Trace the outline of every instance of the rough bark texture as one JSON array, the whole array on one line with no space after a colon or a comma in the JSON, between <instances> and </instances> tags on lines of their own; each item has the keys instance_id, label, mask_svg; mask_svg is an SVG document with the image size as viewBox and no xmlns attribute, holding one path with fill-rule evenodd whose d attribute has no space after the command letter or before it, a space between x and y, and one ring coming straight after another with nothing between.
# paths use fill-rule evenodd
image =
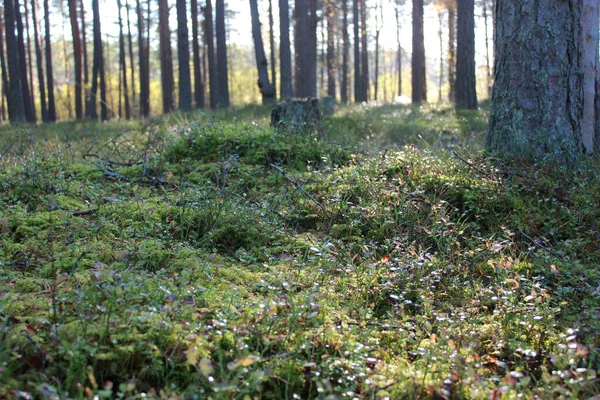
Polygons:
<instances>
[{"instance_id":1,"label":"rough bark texture","mask_svg":"<svg viewBox=\"0 0 600 400\"><path fill-rule=\"evenodd\" d=\"M308 72L306 85L309 91L306 97L313 97L317 96L317 31L318 20L317 13L318 10L317 5L317 0L307 0L309 8L309 18L308 41L308 53L309 57L308 64Z\"/></svg>"},{"instance_id":2,"label":"rough bark texture","mask_svg":"<svg viewBox=\"0 0 600 400\"><path fill-rule=\"evenodd\" d=\"M309 17L307 0L296 0L294 13L296 22L295 27L295 92L297 97L311 97L311 92L309 86L309 71L310 66L309 39L308 35L309 27Z\"/></svg>"},{"instance_id":3,"label":"rough bark texture","mask_svg":"<svg viewBox=\"0 0 600 400\"><path fill-rule=\"evenodd\" d=\"M218 100L219 92L216 67L216 58L214 44L213 14L212 0L206 0L206 4L204 12L205 14L205 41L207 46L208 60L209 88L210 105L211 109L215 109L219 102Z\"/></svg>"},{"instance_id":4,"label":"rough bark texture","mask_svg":"<svg viewBox=\"0 0 600 400\"><path fill-rule=\"evenodd\" d=\"M359 10L359 0L353 0L353 25L354 47L354 92L355 102L358 103L364 101L362 94L362 77L361 72L360 49L360 38L359 31L360 33L359 24L360 19Z\"/></svg>"},{"instance_id":5,"label":"rough bark texture","mask_svg":"<svg viewBox=\"0 0 600 400\"><path fill-rule=\"evenodd\" d=\"M7 58L8 75L7 94L7 98L9 118L12 123L18 123L25 122L25 107L21 90L21 75L19 69L19 60L17 38L15 34L15 7L14 0L5 0L4 5L4 13L6 44L7 55L13 55Z\"/></svg>"},{"instance_id":6,"label":"rough bark texture","mask_svg":"<svg viewBox=\"0 0 600 400\"><path fill-rule=\"evenodd\" d=\"M477 109L476 83L475 66L474 4L474 0L458 0L457 7L458 15L457 46L456 83L455 87L456 93L456 107L466 109Z\"/></svg>"},{"instance_id":7,"label":"rough bark texture","mask_svg":"<svg viewBox=\"0 0 600 400\"><path fill-rule=\"evenodd\" d=\"M598 0L584 0L583 17L583 46L584 56L583 67L584 77L583 87L584 93L583 104L582 139L587 153L590 154L594 152L595 144L595 121L597 117L595 115L595 102L596 90L595 85L598 60L598 28L599 24L598 7Z\"/></svg>"},{"instance_id":8,"label":"rough bark texture","mask_svg":"<svg viewBox=\"0 0 600 400\"><path fill-rule=\"evenodd\" d=\"M520 157L538 161L545 159L571 159L583 150L581 138L582 94L581 2L546 0L523 0L517 1L499 0L496 8L495 71L489 127L485 140L486 147L492 151L508 157Z\"/></svg>"},{"instance_id":9,"label":"rough bark texture","mask_svg":"<svg viewBox=\"0 0 600 400\"><path fill-rule=\"evenodd\" d=\"M75 106L76 118L79 119L83 118L83 83L82 48L81 37L78 19L76 0L68 0L68 4L71 27L73 46L73 54L75 66L74 72L75 76L75 86L74 90L75 94Z\"/></svg>"},{"instance_id":10,"label":"rough bark texture","mask_svg":"<svg viewBox=\"0 0 600 400\"><path fill-rule=\"evenodd\" d=\"M172 53L171 38L171 31L169 25L169 5L167 0L158 0L159 22L159 39L161 75L162 103L162 109L164 114L171 112L174 108L174 79Z\"/></svg>"},{"instance_id":11,"label":"rough bark texture","mask_svg":"<svg viewBox=\"0 0 600 400\"><path fill-rule=\"evenodd\" d=\"M119 54L120 76L120 82L122 82L124 104L125 118L128 119L131 117L131 108L129 100L128 86L127 73L126 56L125 47L125 38L123 28L122 11L122 7L121 0L117 0L118 12L119 36ZM119 100L119 105L121 100L121 94Z\"/></svg>"},{"instance_id":12,"label":"rough bark texture","mask_svg":"<svg viewBox=\"0 0 600 400\"><path fill-rule=\"evenodd\" d=\"M291 52L289 30L289 4L288 0L279 0L280 30L280 94L282 99L290 98L293 96L292 75Z\"/></svg>"},{"instance_id":13,"label":"rough bark texture","mask_svg":"<svg viewBox=\"0 0 600 400\"><path fill-rule=\"evenodd\" d=\"M14 8L17 27L17 33L18 37L17 39L19 59L19 67L21 78L21 97L22 95L25 111L25 116L27 121L32 123L36 122L36 114L34 104L32 98L33 94L30 87L29 82L27 60L25 42L25 37L24 26L20 11L19 2L18 0L14 0Z\"/></svg>"},{"instance_id":14,"label":"rough bark texture","mask_svg":"<svg viewBox=\"0 0 600 400\"><path fill-rule=\"evenodd\" d=\"M424 35L423 19L424 15L424 11L423 0L413 0L412 22L413 26L412 51L412 100L413 104L418 104L427 101L426 79L425 62Z\"/></svg>"},{"instance_id":15,"label":"rough bark texture","mask_svg":"<svg viewBox=\"0 0 600 400\"><path fill-rule=\"evenodd\" d=\"M343 16L342 25L342 34L343 38L342 51L342 61L341 92L341 100L344 105L348 102L348 73L349 51L349 44L348 21L348 0L342 0L342 12Z\"/></svg>"},{"instance_id":16,"label":"rough bark texture","mask_svg":"<svg viewBox=\"0 0 600 400\"><path fill-rule=\"evenodd\" d=\"M454 2L450 2L448 6L448 74L449 90L448 97L450 102L454 104L455 98L455 79L456 57L456 10Z\"/></svg>"},{"instance_id":17,"label":"rough bark texture","mask_svg":"<svg viewBox=\"0 0 600 400\"><path fill-rule=\"evenodd\" d=\"M198 20L198 4L197 0L191 0L190 5L191 9L192 27L192 42L194 74L194 99L196 108L204 108L204 82L202 76L200 50Z\"/></svg>"},{"instance_id":18,"label":"rough bark texture","mask_svg":"<svg viewBox=\"0 0 600 400\"><path fill-rule=\"evenodd\" d=\"M273 103L276 100L275 89L269 80L268 65L263 45L257 0L250 0L250 4L252 28L252 32L254 43L256 60L258 72L258 86L262 96L263 104Z\"/></svg>"},{"instance_id":19,"label":"rough bark texture","mask_svg":"<svg viewBox=\"0 0 600 400\"><path fill-rule=\"evenodd\" d=\"M48 95L48 121L52 122L56 121L56 110L54 94L54 88L53 69L52 58L51 41L49 16L50 16L48 0L44 0L45 41L45 53L46 71Z\"/></svg>"},{"instance_id":20,"label":"rough bark texture","mask_svg":"<svg viewBox=\"0 0 600 400\"><path fill-rule=\"evenodd\" d=\"M335 41L334 43L336 13L335 12L335 5L333 0L328 0L326 4L327 30L327 92L334 100L336 97L336 81L335 79L336 71L335 64L336 66Z\"/></svg>"},{"instance_id":21,"label":"rough bark texture","mask_svg":"<svg viewBox=\"0 0 600 400\"><path fill-rule=\"evenodd\" d=\"M179 72L179 109L183 111L190 111L192 108L192 94L191 85L190 62L189 36L187 22L186 0L177 0L177 4L178 38L178 50Z\"/></svg>"},{"instance_id":22,"label":"rough bark texture","mask_svg":"<svg viewBox=\"0 0 600 400\"><path fill-rule=\"evenodd\" d=\"M216 0L216 21L217 61L217 75L219 91L219 106L227 109L230 105L228 81L228 69L227 50L226 37L225 14L225 7L224 0Z\"/></svg>"},{"instance_id":23,"label":"rough bark texture","mask_svg":"<svg viewBox=\"0 0 600 400\"><path fill-rule=\"evenodd\" d=\"M32 12L34 33L35 49L37 68L38 84L40 95L40 100L42 119L43 122L48 122L48 116L46 98L46 91L44 75L43 59L41 43L42 38L41 38L39 30L38 5L36 0L32 0L31 4Z\"/></svg>"}]
</instances>

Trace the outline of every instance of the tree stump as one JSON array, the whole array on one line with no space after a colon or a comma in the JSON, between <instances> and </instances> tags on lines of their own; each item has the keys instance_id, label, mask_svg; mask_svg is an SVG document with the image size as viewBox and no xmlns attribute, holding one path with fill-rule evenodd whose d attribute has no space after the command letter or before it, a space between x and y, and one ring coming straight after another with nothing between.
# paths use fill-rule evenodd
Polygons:
<instances>
[{"instance_id":1,"label":"tree stump","mask_svg":"<svg viewBox=\"0 0 600 400\"><path fill-rule=\"evenodd\" d=\"M318 99L314 98L306 99L291 99L278 103L271 113L271 127L278 129L284 130L293 134L312 136L316 136L319 140L323 138L323 116Z\"/></svg>"}]
</instances>

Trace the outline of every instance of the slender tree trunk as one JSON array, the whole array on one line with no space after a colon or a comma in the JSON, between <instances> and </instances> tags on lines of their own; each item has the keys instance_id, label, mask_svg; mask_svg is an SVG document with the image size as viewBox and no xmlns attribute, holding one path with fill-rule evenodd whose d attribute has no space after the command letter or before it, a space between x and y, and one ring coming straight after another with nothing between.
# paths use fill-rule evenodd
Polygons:
<instances>
[{"instance_id":1,"label":"slender tree trunk","mask_svg":"<svg viewBox=\"0 0 600 400\"><path fill-rule=\"evenodd\" d=\"M33 101L29 83L28 74L27 58L26 54L24 25L23 23L18 0L14 0L14 8L16 20L18 38L17 40L19 59L19 68L21 76L21 88L26 118L27 122L36 123L36 112Z\"/></svg>"},{"instance_id":2,"label":"slender tree trunk","mask_svg":"<svg viewBox=\"0 0 600 400\"><path fill-rule=\"evenodd\" d=\"M65 24L68 17L67 16L64 8L64 4L61 0L60 4L61 18L62 25L61 28L62 33L63 45L62 47L63 53L65 80L67 84L66 93L66 105L69 119L73 119L73 110L71 98L71 91L68 86L70 82L70 73L68 53L66 39L66 31Z\"/></svg>"},{"instance_id":3,"label":"slender tree trunk","mask_svg":"<svg viewBox=\"0 0 600 400\"><path fill-rule=\"evenodd\" d=\"M128 47L130 64L131 76L132 98L131 96L132 109L133 109L136 97L137 99L136 93L136 89L135 82L136 84L135 75L135 70L134 65L135 67L133 52L133 44L131 26L130 11L130 7L128 1L130 0L125 0L126 14L127 21L128 39Z\"/></svg>"},{"instance_id":4,"label":"slender tree trunk","mask_svg":"<svg viewBox=\"0 0 600 400\"><path fill-rule=\"evenodd\" d=\"M383 27L383 4L377 1L376 5L375 14L376 35L375 33L375 55L374 87L374 100L377 101L378 100L379 80L379 62L380 58L379 49L380 37L381 31Z\"/></svg>"},{"instance_id":5,"label":"slender tree trunk","mask_svg":"<svg viewBox=\"0 0 600 400\"><path fill-rule=\"evenodd\" d=\"M0 93L1 104L2 110L2 121L6 120L5 96L8 96L9 84L8 72L6 62L4 46L4 10L1 6L0 9L0 63L2 83L2 90Z\"/></svg>"},{"instance_id":6,"label":"slender tree trunk","mask_svg":"<svg viewBox=\"0 0 600 400\"><path fill-rule=\"evenodd\" d=\"M45 41L45 52L46 72L48 95L48 122L55 122L57 117L56 114L56 108L54 94L54 90L53 67L52 60L51 41L49 15L49 7L48 0L44 0Z\"/></svg>"},{"instance_id":7,"label":"slender tree trunk","mask_svg":"<svg viewBox=\"0 0 600 400\"><path fill-rule=\"evenodd\" d=\"M268 0L269 27L270 52L271 68L271 80L274 92L274 97L276 100L277 96L276 83L277 82L276 69L276 50L275 46L274 23L273 8L272 4L272 0Z\"/></svg>"},{"instance_id":8,"label":"slender tree trunk","mask_svg":"<svg viewBox=\"0 0 600 400\"><path fill-rule=\"evenodd\" d=\"M33 60L31 42L31 36L29 22L29 9L27 0L23 0L25 15L24 13L26 39L27 61L29 89L30 94L31 108L35 111L35 99L33 69Z\"/></svg>"},{"instance_id":9,"label":"slender tree trunk","mask_svg":"<svg viewBox=\"0 0 600 400\"><path fill-rule=\"evenodd\" d=\"M289 31L289 4L288 0L279 0L280 30L280 90L281 98L285 99L293 97L292 76L291 53Z\"/></svg>"},{"instance_id":10,"label":"slender tree trunk","mask_svg":"<svg viewBox=\"0 0 600 400\"><path fill-rule=\"evenodd\" d=\"M147 42L144 36L145 34L144 16L142 7L141 0L136 0L136 8L138 23L138 43L139 51L138 49L139 66L140 98L139 102L140 108L140 116L144 117L148 117L150 112L149 97L149 84L148 79L149 75L146 69L147 67L146 59L147 59L146 53L149 49L147 47Z\"/></svg>"},{"instance_id":11,"label":"slender tree trunk","mask_svg":"<svg viewBox=\"0 0 600 400\"><path fill-rule=\"evenodd\" d=\"M257 0L250 0L250 4L252 27L252 32L254 43L257 67L258 71L258 86L262 96L263 104L274 103L276 96L274 87L269 80L268 69L268 65L263 45L261 31L261 25L259 16Z\"/></svg>"},{"instance_id":12,"label":"slender tree trunk","mask_svg":"<svg viewBox=\"0 0 600 400\"><path fill-rule=\"evenodd\" d=\"M413 104L419 104L427 101L426 84L425 57L423 20L424 12L423 0L413 0L413 34L412 45L413 49L412 60L412 100Z\"/></svg>"},{"instance_id":13,"label":"slender tree trunk","mask_svg":"<svg viewBox=\"0 0 600 400\"><path fill-rule=\"evenodd\" d=\"M487 4L488 0L483 0L483 13L485 34L484 39L485 37L486 72L486 86L488 98L491 98L491 93L492 89L491 78L490 55L489 48L488 25L488 13Z\"/></svg>"},{"instance_id":14,"label":"slender tree trunk","mask_svg":"<svg viewBox=\"0 0 600 400\"><path fill-rule=\"evenodd\" d=\"M42 54L41 37L39 30L38 7L37 0L32 0L31 4L33 21L35 48L37 67L38 83L40 95L40 99L42 119L43 122L48 122L48 113L46 99L46 89L44 77L43 56Z\"/></svg>"},{"instance_id":15,"label":"slender tree trunk","mask_svg":"<svg viewBox=\"0 0 600 400\"><path fill-rule=\"evenodd\" d=\"M187 22L186 0L177 0L178 41L179 78L179 109L183 111L190 111L192 108L192 92L191 87L190 64L189 38Z\"/></svg>"},{"instance_id":16,"label":"slender tree trunk","mask_svg":"<svg viewBox=\"0 0 600 400\"><path fill-rule=\"evenodd\" d=\"M456 105L458 108L471 109L477 109L476 81L475 70L475 50L474 27L474 0L458 0L457 15L458 15L457 46L456 83Z\"/></svg>"},{"instance_id":17,"label":"slender tree trunk","mask_svg":"<svg viewBox=\"0 0 600 400\"><path fill-rule=\"evenodd\" d=\"M320 19L321 25L320 33L321 31L320 52L320 62L316 66L319 73L319 81L317 87L316 96L319 96L321 92L325 87L325 81L326 59L326 49L327 45L326 42L325 23L324 19Z\"/></svg>"},{"instance_id":18,"label":"slender tree trunk","mask_svg":"<svg viewBox=\"0 0 600 400\"><path fill-rule=\"evenodd\" d=\"M437 9L438 17L439 28L438 32L439 48L440 51L439 56L440 56L439 63L438 89L438 103L442 103L442 97L443 75L444 65L443 60L444 56L443 49L443 33L442 29L443 21L442 13L441 9Z\"/></svg>"},{"instance_id":19,"label":"slender tree trunk","mask_svg":"<svg viewBox=\"0 0 600 400\"><path fill-rule=\"evenodd\" d=\"M206 0L205 15L205 40L207 45L208 57L209 86L210 88L210 105L211 109L215 109L219 103L219 83L217 78L216 59L214 44L213 14L212 9L212 0Z\"/></svg>"},{"instance_id":20,"label":"slender tree trunk","mask_svg":"<svg viewBox=\"0 0 600 400\"><path fill-rule=\"evenodd\" d=\"M9 113L9 118L12 123L21 123L26 121L24 98L22 97L20 65L18 47L18 40L15 34L16 18L15 8L19 5L13 0L5 0L4 5L4 15L8 73L7 96L8 109Z\"/></svg>"},{"instance_id":21,"label":"slender tree trunk","mask_svg":"<svg viewBox=\"0 0 600 400\"><path fill-rule=\"evenodd\" d=\"M360 19L359 8L359 0L353 0L353 22L354 44L354 92L355 102L360 103L364 101L362 93L363 93L362 86L361 62L360 53L360 46L359 23Z\"/></svg>"},{"instance_id":22,"label":"slender tree trunk","mask_svg":"<svg viewBox=\"0 0 600 400\"><path fill-rule=\"evenodd\" d=\"M168 0L158 0L159 18L159 42L160 54L162 98L162 110L165 115L174 109L174 79L172 53L171 42L171 31L169 25L169 7Z\"/></svg>"},{"instance_id":23,"label":"slender tree trunk","mask_svg":"<svg viewBox=\"0 0 600 400\"><path fill-rule=\"evenodd\" d=\"M583 109L582 132L582 141L588 154L594 153L595 147L595 127L597 116L595 115L596 77L596 72L598 68L598 47L599 39L598 35L599 15L598 0L583 0L583 35L582 39L583 49Z\"/></svg>"},{"instance_id":24,"label":"slender tree trunk","mask_svg":"<svg viewBox=\"0 0 600 400\"><path fill-rule=\"evenodd\" d=\"M227 109L230 105L228 75L228 66L227 49L225 15L225 7L224 0L216 0L216 13L215 17L217 49L217 69L218 73L217 78L219 82L219 106Z\"/></svg>"},{"instance_id":25,"label":"slender tree trunk","mask_svg":"<svg viewBox=\"0 0 600 400\"><path fill-rule=\"evenodd\" d=\"M83 96L82 65L82 43L78 20L76 0L68 0L69 13L71 25L73 44L73 54L75 65L75 86L74 90L75 94L75 103L76 119L83 119Z\"/></svg>"},{"instance_id":26,"label":"slender tree trunk","mask_svg":"<svg viewBox=\"0 0 600 400\"><path fill-rule=\"evenodd\" d=\"M451 2L448 7L448 67L448 71L449 93L448 97L450 102L453 103L455 102L455 80L456 58L456 10L455 5Z\"/></svg>"},{"instance_id":27,"label":"slender tree trunk","mask_svg":"<svg viewBox=\"0 0 600 400\"><path fill-rule=\"evenodd\" d=\"M87 33L86 26L84 0L79 0L80 14L81 25L82 47L83 71L84 89L87 90L87 86L89 82L89 69L87 47Z\"/></svg>"},{"instance_id":28,"label":"slender tree trunk","mask_svg":"<svg viewBox=\"0 0 600 400\"><path fill-rule=\"evenodd\" d=\"M370 77L369 72L368 49L367 22L367 17L366 0L361 0L361 9L360 13L361 17L361 59L362 63L361 67L362 79L362 97L364 101L368 101L370 97Z\"/></svg>"},{"instance_id":29,"label":"slender tree trunk","mask_svg":"<svg viewBox=\"0 0 600 400\"><path fill-rule=\"evenodd\" d=\"M582 2L558 2L554 0L520 0L519 12L515 14L515 4L510 1L499 0L497 4L495 48L495 76L489 126L484 142L488 149L507 157L537 161L553 159L559 161L572 160L584 151L581 136L581 124L583 101L583 49L581 45L582 31ZM517 38L535 38L535 40L517 40Z\"/></svg>"},{"instance_id":30,"label":"slender tree trunk","mask_svg":"<svg viewBox=\"0 0 600 400\"><path fill-rule=\"evenodd\" d=\"M336 98L336 64L335 41L335 18L336 20L335 4L333 0L328 0L326 4L327 28L327 92L330 97Z\"/></svg>"},{"instance_id":31,"label":"slender tree trunk","mask_svg":"<svg viewBox=\"0 0 600 400\"><path fill-rule=\"evenodd\" d=\"M125 46L125 39L123 27L122 14L122 7L121 0L117 0L118 12L119 36L119 52L120 74L121 77L120 82L122 82L122 88L124 103L124 110L126 119L131 119L131 109L129 101L129 97L127 77L126 53ZM121 95L119 95L119 104L121 104ZM119 112L121 113L121 109Z\"/></svg>"},{"instance_id":32,"label":"slender tree trunk","mask_svg":"<svg viewBox=\"0 0 600 400\"><path fill-rule=\"evenodd\" d=\"M106 76L111 77L112 75L111 67L112 65L110 57L111 52L110 47L111 40L109 35L105 33L105 40L103 44L103 61L105 82L106 88L107 86L106 96L110 96L104 101L107 105L109 114L108 113L108 118L116 116L114 110L115 106L112 83L111 79L106 80Z\"/></svg>"},{"instance_id":33,"label":"slender tree trunk","mask_svg":"<svg viewBox=\"0 0 600 400\"><path fill-rule=\"evenodd\" d=\"M348 72L349 50L348 18L348 0L342 0L342 11L343 15L342 30L343 50L342 57L342 66L341 89L341 100L343 104L347 104L348 100Z\"/></svg>"},{"instance_id":34,"label":"slender tree trunk","mask_svg":"<svg viewBox=\"0 0 600 400\"><path fill-rule=\"evenodd\" d=\"M198 4L197 0L191 0L190 7L191 5L192 29L192 43L193 55L194 77L194 99L196 108L204 108L204 85L201 70L200 49L199 40L198 17Z\"/></svg>"},{"instance_id":35,"label":"slender tree trunk","mask_svg":"<svg viewBox=\"0 0 600 400\"><path fill-rule=\"evenodd\" d=\"M396 0L395 7L395 12L396 26L397 52L396 56L397 58L398 92L398 96L402 96L402 49L400 35L400 27L399 8L399 4Z\"/></svg>"},{"instance_id":36,"label":"slender tree trunk","mask_svg":"<svg viewBox=\"0 0 600 400\"><path fill-rule=\"evenodd\" d=\"M88 107L88 116L93 119L98 119L96 104L98 85L98 79L100 82L100 93L101 98L100 102L101 110L101 119L104 121L108 119L107 110L106 87L104 69L104 65L100 18L98 0L92 0L93 18L93 59L91 92Z\"/></svg>"}]
</instances>

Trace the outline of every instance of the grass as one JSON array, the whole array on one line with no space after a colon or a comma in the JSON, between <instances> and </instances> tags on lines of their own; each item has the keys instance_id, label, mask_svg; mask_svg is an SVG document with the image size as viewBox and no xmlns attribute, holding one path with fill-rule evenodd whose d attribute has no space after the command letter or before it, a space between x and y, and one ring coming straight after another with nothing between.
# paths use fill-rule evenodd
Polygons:
<instances>
[{"instance_id":1,"label":"grass","mask_svg":"<svg viewBox=\"0 0 600 400\"><path fill-rule=\"evenodd\" d=\"M61 123L50 126L1 127L0 207L0 397L284 399L305 398L587 398L600 394L598 372L600 365L600 261L598 159L589 159L570 166L532 165L488 157L481 148L487 112L460 113L444 108L413 109L402 106L343 107L325 121L326 142L269 130L267 108L255 106L233 111L172 115L167 119L147 122Z\"/></svg>"}]
</instances>

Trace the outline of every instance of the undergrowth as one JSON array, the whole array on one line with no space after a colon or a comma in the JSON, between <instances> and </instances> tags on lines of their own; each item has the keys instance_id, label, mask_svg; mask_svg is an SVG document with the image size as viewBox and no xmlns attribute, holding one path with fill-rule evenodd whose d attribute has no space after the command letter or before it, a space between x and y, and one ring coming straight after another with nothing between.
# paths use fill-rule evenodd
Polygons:
<instances>
[{"instance_id":1,"label":"undergrowth","mask_svg":"<svg viewBox=\"0 0 600 400\"><path fill-rule=\"evenodd\" d=\"M0 397L17 398L311 398L585 398L600 394L597 372L600 366L600 269L598 160L584 160L572 166L536 165L490 158L480 150L486 112L458 114L449 109L413 109L401 106L358 106L343 108L325 121L326 142L269 130L266 108L258 107L229 112L176 115L145 125L83 125L70 136L58 133L71 126L2 128L0 204Z\"/></svg>"}]
</instances>

